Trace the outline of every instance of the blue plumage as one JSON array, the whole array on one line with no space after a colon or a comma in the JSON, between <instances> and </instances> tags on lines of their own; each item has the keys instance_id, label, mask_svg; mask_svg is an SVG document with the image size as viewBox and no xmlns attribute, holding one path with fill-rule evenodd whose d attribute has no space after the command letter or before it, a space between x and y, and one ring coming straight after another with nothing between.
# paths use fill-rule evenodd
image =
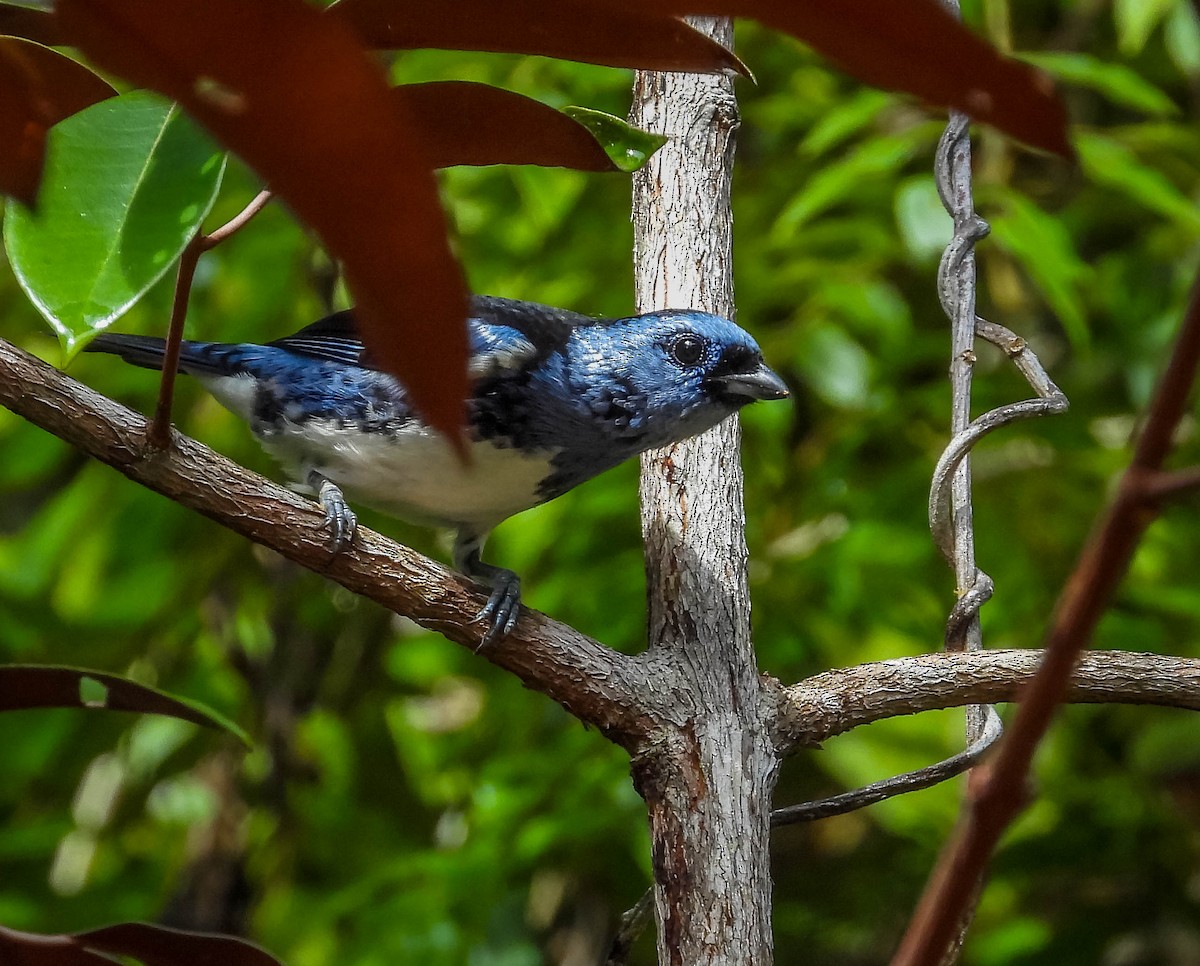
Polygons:
<instances>
[{"instance_id":1,"label":"blue plumage","mask_svg":"<svg viewBox=\"0 0 1200 966\"><path fill-rule=\"evenodd\" d=\"M468 326L473 396L468 402L469 462L462 462L445 440L422 423L398 380L377 368L355 332L352 312L340 312L268 345L183 342L179 369L200 379L222 404L247 420L262 444L283 463L299 488L318 495L338 549L352 538L356 521L343 496L403 518L456 529L455 563L464 573L493 587L482 616L490 622L485 643L505 635L516 621L520 584L514 573L482 562L479 555L488 531L506 517L555 497L638 453L703 432L750 401L787 396L785 384L765 365L755 340L732 322L703 312L672 310L613 320L598 320L542 305L489 297L475 297ZM161 369L164 343L156 338L103 334L90 343L89 350L115 353L137 365Z\"/></svg>"}]
</instances>

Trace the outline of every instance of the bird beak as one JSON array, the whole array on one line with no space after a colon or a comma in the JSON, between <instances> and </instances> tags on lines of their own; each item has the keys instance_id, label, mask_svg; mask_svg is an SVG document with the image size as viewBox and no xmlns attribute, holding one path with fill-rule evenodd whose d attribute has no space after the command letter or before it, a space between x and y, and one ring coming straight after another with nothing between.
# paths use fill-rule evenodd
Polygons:
<instances>
[{"instance_id":1,"label":"bird beak","mask_svg":"<svg viewBox=\"0 0 1200 966\"><path fill-rule=\"evenodd\" d=\"M748 372L727 373L713 377L711 381L716 384L721 394L735 402L762 401L785 398L789 396L789 389L778 374L761 362L756 368Z\"/></svg>"}]
</instances>

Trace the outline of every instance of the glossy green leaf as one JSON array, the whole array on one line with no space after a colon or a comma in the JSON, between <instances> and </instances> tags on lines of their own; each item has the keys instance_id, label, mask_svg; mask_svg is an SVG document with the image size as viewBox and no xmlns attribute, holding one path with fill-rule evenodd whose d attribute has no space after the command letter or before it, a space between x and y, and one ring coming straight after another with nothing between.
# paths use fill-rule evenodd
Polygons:
<instances>
[{"instance_id":1,"label":"glossy green leaf","mask_svg":"<svg viewBox=\"0 0 1200 966\"><path fill-rule=\"evenodd\" d=\"M1108 98L1115 104L1156 117L1167 117L1178 113L1178 107L1162 90L1146 81L1136 72L1123 64L1108 62L1087 54L1052 52L1025 55L1023 59L1044 69L1061 81L1092 89Z\"/></svg>"},{"instance_id":2,"label":"glossy green leaf","mask_svg":"<svg viewBox=\"0 0 1200 966\"><path fill-rule=\"evenodd\" d=\"M20 284L56 332L68 358L133 304L169 269L214 203L224 167L224 156L194 124L162 99L144 92L134 92L96 104L56 125L50 132L43 187L35 211L17 204L9 205L4 228L5 247Z\"/></svg>"},{"instance_id":3,"label":"glossy green leaf","mask_svg":"<svg viewBox=\"0 0 1200 966\"><path fill-rule=\"evenodd\" d=\"M654 152L666 142L667 138L632 126L619 117L589 108L571 106L563 109L564 113L580 124L587 128L605 150L614 164L622 171L631 172L643 166Z\"/></svg>"}]
</instances>

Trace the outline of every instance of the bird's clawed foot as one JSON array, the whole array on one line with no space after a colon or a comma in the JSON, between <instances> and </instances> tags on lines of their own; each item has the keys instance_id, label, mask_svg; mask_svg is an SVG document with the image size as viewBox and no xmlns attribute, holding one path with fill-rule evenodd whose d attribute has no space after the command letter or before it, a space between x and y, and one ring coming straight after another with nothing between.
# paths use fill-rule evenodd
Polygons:
<instances>
[{"instance_id":1,"label":"bird's clawed foot","mask_svg":"<svg viewBox=\"0 0 1200 966\"><path fill-rule=\"evenodd\" d=\"M501 640L511 632L518 620L521 604L520 579L513 571L488 564L481 560L480 555L486 534L464 528L459 531L456 537L453 557L455 565L462 573L492 589L488 601L475 617L476 621L486 621L487 627L479 646L479 651Z\"/></svg>"},{"instance_id":2,"label":"bird's clawed foot","mask_svg":"<svg viewBox=\"0 0 1200 966\"><path fill-rule=\"evenodd\" d=\"M308 474L308 483L316 492L318 501L324 511L324 525L330 532L329 547L335 554L349 547L353 540L357 526L357 517L348 505L342 492L338 486L314 470Z\"/></svg>"},{"instance_id":3,"label":"bird's clawed foot","mask_svg":"<svg viewBox=\"0 0 1200 966\"><path fill-rule=\"evenodd\" d=\"M490 571L486 576L478 574L472 575L482 580L492 588L488 601L475 617L476 620L486 620L488 627L479 646L481 650L501 640L511 632L518 620L521 604L520 579L513 571L480 563L480 566Z\"/></svg>"}]
</instances>

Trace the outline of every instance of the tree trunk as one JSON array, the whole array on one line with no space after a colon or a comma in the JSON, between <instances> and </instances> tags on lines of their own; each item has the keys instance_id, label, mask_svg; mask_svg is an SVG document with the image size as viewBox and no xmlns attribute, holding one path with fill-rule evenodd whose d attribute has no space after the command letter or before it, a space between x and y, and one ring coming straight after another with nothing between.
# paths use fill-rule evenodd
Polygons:
<instances>
[{"instance_id":1,"label":"tree trunk","mask_svg":"<svg viewBox=\"0 0 1200 966\"><path fill-rule=\"evenodd\" d=\"M778 765L769 735L767 711L751 642L738 421L736 416L698 438L643 456L641 482L649 609L649 663L659 667L664 694L656 716L663 725L634 753L634 778L648 805L652 836L659 960L665 965L766 964L771 962L769 835L771 796ZM730 78L640 71L635 82L632 123L672 138L634 178L635 269L638 309L695 308L733 317L730 184L737 111ZM691 22L726 45L732 44L732 22L707 18Z\"/></svg>"}]
</instances>

